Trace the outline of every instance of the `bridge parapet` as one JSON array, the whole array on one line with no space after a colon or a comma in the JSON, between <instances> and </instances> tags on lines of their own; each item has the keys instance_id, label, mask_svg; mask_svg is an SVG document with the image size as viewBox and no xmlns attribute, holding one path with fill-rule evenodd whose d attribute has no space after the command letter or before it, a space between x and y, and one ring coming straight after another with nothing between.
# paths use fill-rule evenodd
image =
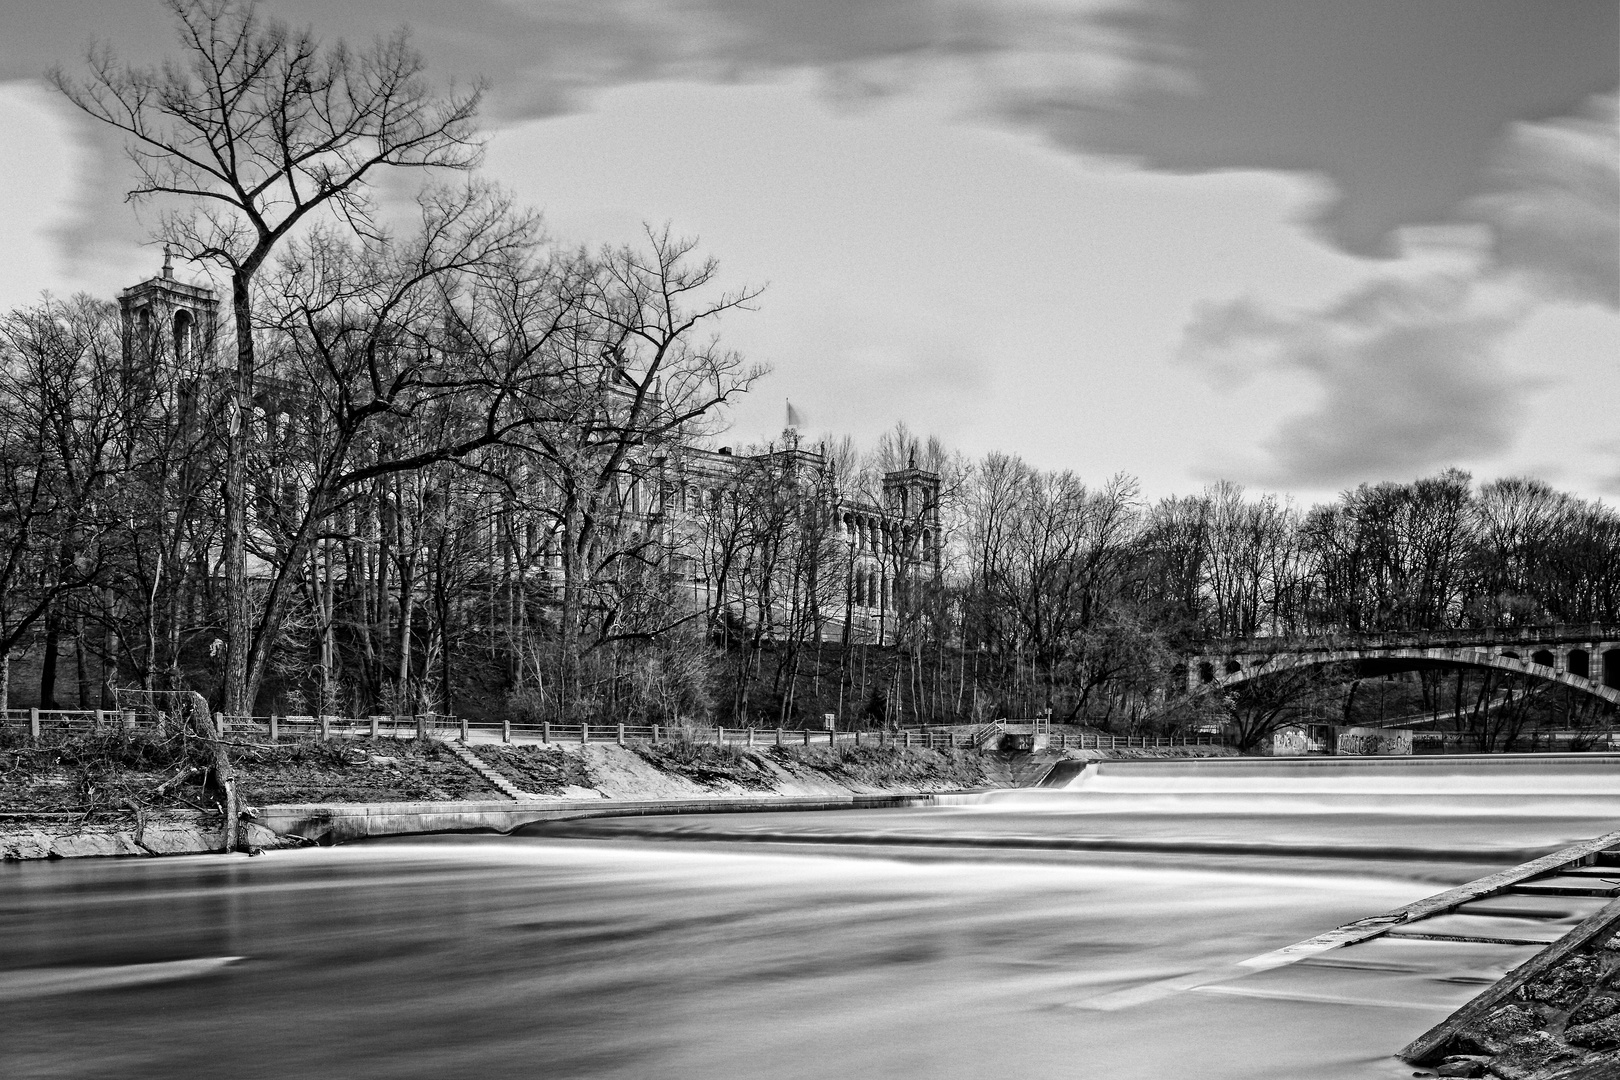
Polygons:
<instances>
[{"instance_id":1,"label":"bridge parapet","mask_svg":"<svg viewBox=\"0 0 1620 1080\"><path fill-rule=\"evenodd\" d=\"M1480 628L1404 633L1322 635L1296 638L1278 637L1206 642L1201 650L1187 657L1186 679L1189 692L1230 686L1279 671L1326 664L1383 661L1398 665L1397 669L1430 665L1496 668L1565 683L1620 705L1620 627L1597 624L1561 625L1515 628Z\"/></svg>"},{"instance_id":2,"label":"bridge parapet","mask_svg":"<svg viewBox=\"0 0 1620 1080\"><path fill-rule=\"evenodd\" d=\"M1603 641L1620 641L1620 626L1593 623L1589 624L1551 624L1538 626L1459 628L1425 631L1395 631L1372 633L1332 633L1313 635L1284 635L1237 639L1213 639L1202 643L1197 652L1199 656L1314 651L1337 652L1349 649L1454 648L1472 645L1555 644L1592 643Z\"/></svg>"}]
</instances>

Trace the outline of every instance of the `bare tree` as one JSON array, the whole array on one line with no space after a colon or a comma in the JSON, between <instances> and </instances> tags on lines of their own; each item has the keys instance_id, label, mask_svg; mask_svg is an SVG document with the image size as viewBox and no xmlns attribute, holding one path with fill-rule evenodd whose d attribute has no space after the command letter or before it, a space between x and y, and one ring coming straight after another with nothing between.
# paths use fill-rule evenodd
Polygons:
<instances>
[{"instance_id":1,"label":"bare tree","mask_svg":"<svg viewBox=\"0 0 1620 1080\"><path fill-rule=\"evenodd\" d=\"M484 187L474 185L455 190L433 189L420 197L421 230L408 240L373 239L352 243L320 229L291 246L277 269L268 325L277 346L273 369L297 388L300 419L280 432L272 455L278 473L260 477L258 487L298 496L264 501L269 516L258 520L268 544L262 553L273 567L250 632L247 700L252 702L268 667L283 612L327 523L347 509L385 518L376 522L379 556L366 580L387 582L389 557L395 558L408 608L417 538L405 535L419 507L403 505L400 478L444 462L466 459L488 447L509 445L533 424L551 362L542 346L569 318L566 298L530 329L538 336L526 348L486 349L474 332L492 295L503 295L513 280L546 279L552 265L537 249L536 221ZM244 443L265 439L264 425L255 423ZM409 621L397 630L404 641Z\"/></svg>"},{"instance_id":2,"label":"bare tree","mask_svg":"<svg viewBox=\"0 0 1620 1080\"><path fill-rule=\"evenodd\" d=\"M403 30L359 52L339 41L323 49L310 32L260 20L253 0L167 0L184 58L155 69L120 65L110 46L92 48L85 80L53 71L55 85L83 112L125 134L136 175L131 200L165 199L159 234L191 260L214 263L229 277L236 337L236 360L226 458L224 568L227 589L225 709L231 713L251 712L250 618L246 583L247 493L246 431L252 419L252 389L257 368L254 338L255 281L276 247L317 211L332 215L362 236L375 236L377 210L367 187L378 172L391 167L469 168L480 156L472 125L481 91L437 97L422 78L424 63Z\"/></svg>"},{"instance_id":3,"label":"bare tree","mask_svg":"<svg viewBox=\"0 0 1620 1080\"><path fill-rule=\"evenodd\" d=\"M114 549L106 541L119 524L123 490L117 481L124 456L120 452L131 412L122 373L116 314L112 306L81 297L65 302L48 298L36 308L15 311L0 320L0 711L9 695L10 657L42 619L49 623L42 691L47 707L54 685L59 614L64 603L100 583Z\"/></svg>"},{"instance_id":4,"label":"bare tree","mask_svg":"<svg viewBox=\"0 0 1620 1080\"><path fill-rule=\"evenodd\" d=\"M673 236L667 227L646 229L646 243L607 248L598 257L577 259L581 318L574 334L557 341L560 355L544 400L530 401L535 410L525 443L550 483L560 555L559 676L565 696L576 681L580 651L616 640L644 639L659 628L620 620L621 604L592 604L594 586L659 552L659 544L644 520L655 506L661 513L664 494L647 485L657 448L706 434L719 409L765 372L705 334L724 313L749 308L760 290L719 288L716 260L695 258L696 240ZM586 637L585 618L593 609L600 616Z\"/></svg>"}]
</instances>

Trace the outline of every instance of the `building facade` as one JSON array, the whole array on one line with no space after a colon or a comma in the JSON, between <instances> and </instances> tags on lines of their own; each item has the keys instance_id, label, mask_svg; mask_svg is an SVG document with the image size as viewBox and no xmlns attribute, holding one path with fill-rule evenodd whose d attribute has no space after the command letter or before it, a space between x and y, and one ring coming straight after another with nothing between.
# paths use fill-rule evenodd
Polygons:
<instances>
[{"instance_id":1,"label":"building facade","mask_svg":"<svg viewBox=\"0 0 1620 1080\"><path fill-rule=\"evenodd\" d=\"M707 609L715 623L765 637L792 623L801 638L886 643L900 638L908 598L938 579L941 559L939 476L911 462L872 480L873 491L835 474L823 451L803 446L796 431L788 430L779 444L748 454L684 443L657 445L634 454L617 480L615 532L630 531L650 539L654 560L692 609ZM169 364L182 380L225 376L215 354L221 307L213 289L177 280L167 254L161 274L123 291L119 297L126 369L152 371ZM319 423L308 388L267 373L252 388L257 431L251 434L267 465L256 473L255 503L292 512L306 491L297 458L309 425ZM486 501L485 554L499 588L519 581L530 594L561 584L558 514L543 505L505 503L493 495ZM339 559L331 552L335 543L375 543L353 513L330 530L339 538L319 544L309 573L326 581L329 605L333 578L370 573L367 559ZM527 489L545 491L544 482L524 481ZM766 574L784 575L782 582L762 580ZM262 561L250 573L269 573Z\"/></svg>"}]
</instances>

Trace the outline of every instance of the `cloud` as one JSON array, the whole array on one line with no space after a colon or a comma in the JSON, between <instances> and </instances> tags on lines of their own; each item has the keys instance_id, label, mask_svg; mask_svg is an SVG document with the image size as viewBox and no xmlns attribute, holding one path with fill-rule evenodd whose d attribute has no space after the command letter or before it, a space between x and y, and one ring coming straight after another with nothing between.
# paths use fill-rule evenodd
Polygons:
<instances>
[{"instance_id":1,"label":"cloud","mask_svg":"<svg viewBox=\"0 0 1620 1080\"><path fill-rule=\"evenodd\" d=\"M1261 445L1269 460L1252 479L1258 483L1323 487L1344 485L1372 477L1408 475L1503 450L1511 444L1523 415L1518 383L1496 356L1499 340L1522 320L1527 306L1504 298L1463 273L1433 273L1416 277L1382 276L1321 309L1291 313L1272 312L1250 298L1204 308L1189 326L1182 348L1183 359L1205 366L1229 384L1270 377L1303 375L1320 390L1320 397L1309 410L1283 420Z\"/></svg>"},{"instance_id":2,"label":"cloud","mask_svg":"<svg viewBox=\"0 0 1620 1080\"><path fill-rule=\"evenodd\" d=\"M1185 331L1180 358L1199 366L1214 385L1233 390L1266 375L1301 376L1321 393L1316 406L1279 422L1260 446L1268 459L1252 479L1277 484L1337 485L1418 472L1506 451L1529 418L1525 386L1507 371L1498 355L1503 339L1522 324L1539 303L1595 302L1620 308L1620 138L1615 95L1594 97L1574 116L1511 126L1488 167L1448 224L1397 229L1402 258L1388 271L1317 310L1279 314L1250 296L1200 309Z\"/></svg>"},{"instance_id":3,"label":"cloud","mask_svg":"<svg viewBox=\"0 0 1620 1080\"><path fill-rule=\"evenodd\" d=\"M660 80L733 82L814 71L830 99L848 104L925 88L951 98L963 113L1006 125L1073 127L1087 113L1119 110L1134 94L1188 86L1168 34L1176 15L1172 0L551 0L468 0L451 15L439 3L363 0L336 8L309 0L267 0L262 14L313 27L320 39L363 42L407 18L436 78L486 77L492 85L485 113L495 125L586 110L597 92L617 86ZM131 180L120 137L74 114L85 163L79 174L75 219L58 230L65 260L83 269L122 256L147 232L121 200ZM154 19L133 20L120 6L107 32L132 41L137 61L175 51L152 40ZM25 28L35 41L57 41L57 21L35 17ZM66 70L78 74L83 65L64 56ZM17 50L0 47L0 62Z\"/></svg>"},{"instance_id":4,"label":"cloud","mask_svg":"<svg viewBox=\"0 0 1620 1080\"><path fill-rule=\"evenodd\" d=\"M95 283L99 290L109 290L129 284L129 270L148 276L158 270L158 258L154 253L136 254L149 242L156 215L144 213L125 199L133 179L122 139L114 130L87 117L58 98L54 103L74 144L79 168L75 169L70 214L51 231L65 269L76 278Z\"/></svg>"},{"instance_id":5,"label":"cloud","mask_svg":"<svg viewBox=\"0 0 1620 1080\"><path fill-rule=\"evenodd\" d=\"M831 96L850 101L902 92L924 83L958 89L968 108L1002 120L1040 124L1048 114L1112 108L1137 91L1188 86L1166 29L1175 9L1155 0L685 0L654 4L631 0L558 3L553 0L507 0L501 7L514 24L508 41L523 46L504 55L505 74L490 73L497 80L496 111L505 118L526 118L583 108L593 90L635 82L678 79L727 82L808 69L819 71Z\"/></svg>"},{"instance_id":6,"label":"cloud","mask_svg":"<svg viewBox=\"0 0 1620 1080\"><path fill-rule=\"evenodd\" d=\"M1503 269L1524 274L1543 290L1557 297L1593 301L1620 308L1620 94L1593 96L1578 114L1545 122L1515 124L1495 155L1481 192L1466 204L1463 214L1490 225L1497 234L1497 256Z\"/></svg>"}]
</instances>

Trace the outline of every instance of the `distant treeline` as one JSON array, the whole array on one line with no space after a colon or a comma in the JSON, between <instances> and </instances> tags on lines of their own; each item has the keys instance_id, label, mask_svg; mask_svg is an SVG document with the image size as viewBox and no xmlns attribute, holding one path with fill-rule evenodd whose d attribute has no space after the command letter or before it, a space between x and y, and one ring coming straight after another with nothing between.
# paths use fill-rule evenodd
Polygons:
<instances>
[{"instance_id":1,"label":"distant treeline","mask_svg":"<svg viewBox=\"0 0 1620 1080\"><path fill-rule=\"evenodd\" d=\"M1043 713L1120 728L1160 715L1179 655L1206 638L1620 621L1620 516L1528 478L1475 484L1456 470L1408 483L1364 485L1311 509L1222 482L1197 495L1145 501L1127 476L1093 484L998 453L973 461L898 427L865 454L848 439L823 442L812 474L766 446L687 502L667 482L669 462L706 434L716 406L756 376L737 356L685 332L744 294L717 292L682 311L661 305L707 291L716 271L666 235L594 256L547 246L500 207L477 201L445 206L417 246L384 250L319 234L289 248L261 296L259 418L246 438L255 698L258 712L456 711L536 718L753 724L940 722ZM205 348L178 347L169 332L130 336L114 304L49 299L0 321L0 696L21 657L44 706L109 705L112 686L194 686L219 699L225 629L222 553L229 386ZM858 563L837 507L882 500L882 474L912 464L941 477L938 504L893 509L880 647L849 607ZM476 259L430 246L472 226L504 240ZM655 525L680 499L679 528Z\"/></svg>"}]
</instances>

